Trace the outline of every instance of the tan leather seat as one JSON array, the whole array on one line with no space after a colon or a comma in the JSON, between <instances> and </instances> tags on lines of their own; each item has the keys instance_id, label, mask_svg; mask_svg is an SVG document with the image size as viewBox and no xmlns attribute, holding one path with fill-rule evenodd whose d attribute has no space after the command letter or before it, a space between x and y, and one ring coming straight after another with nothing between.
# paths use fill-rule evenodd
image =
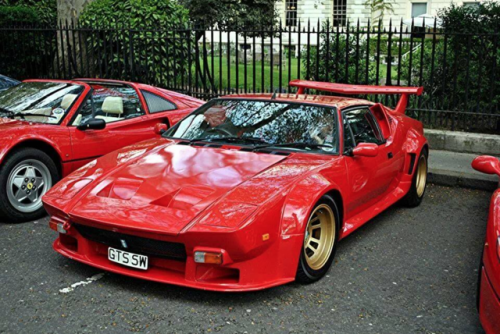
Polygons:
<instances>
[{"instance_id":1,"label":"tan leather seat","mask_svg":"<svg viewBox=\"0 0 500 334\"><path fill-rule=\"evenodd\" d=\"M102 106L102 112L106 115L102 116L96 116L95 119L104 119L106 123L109 123L121 120L123 118L119 117L123 114L123 99L120 97L109 96L104 99Z\"/></svg>"},{"instance_id":2,"label":"tan leather seat","mask_svg":"<svg viewBox=\"0 0 500 334\"><path fill-rule=\"evenodd\" d=\"M66 94L63 98L61 102L60 107L66 111L71 105L77 97L79 95L75 94Z\"/></svg>"}]
</instances>

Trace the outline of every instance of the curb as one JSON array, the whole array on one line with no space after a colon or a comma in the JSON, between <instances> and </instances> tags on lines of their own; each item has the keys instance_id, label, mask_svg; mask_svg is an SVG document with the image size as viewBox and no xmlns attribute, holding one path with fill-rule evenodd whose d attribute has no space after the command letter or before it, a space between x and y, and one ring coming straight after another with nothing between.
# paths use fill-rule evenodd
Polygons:
<instances>
[{"instance_id":1,"label":"curb","mask_svg":"<svg viewBox=\"0 0 500 334\"><path fill-rule=\"evenodd\" d=\"M424 129L425 136L427 139L431 148L435 150L451 151L455 152L476 154L479 155L484 154L498 156L500 153L500 135L488 134L470 133L444 130Z\"/></svg>"},{"instance_id":2,"label":"curb","mask_svg":"<svg viewBox=\"0 0 500 334\"><path fill-rule=\"evenodd\" d=\"M494 191L499 187L499 183L494 181L482 179L475 177L470 177L463 175L459 173L454 173L449 171L435 170L429 170L428 177L428 182L434 184L438 185L454 187L458 187L481 190L488 191Z\"/></svg>"}]
</instances>

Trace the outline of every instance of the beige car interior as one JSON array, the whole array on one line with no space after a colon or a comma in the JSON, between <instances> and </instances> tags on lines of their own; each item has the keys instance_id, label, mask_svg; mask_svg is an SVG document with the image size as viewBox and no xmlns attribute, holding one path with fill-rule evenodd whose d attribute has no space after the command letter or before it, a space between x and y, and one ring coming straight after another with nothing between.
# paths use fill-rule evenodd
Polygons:
<instances>
[{"instance_id":1,"label":"beige car interior","mask_svg":"<svg viewBox=\"0 0 500 334\"><path fill-rule=\"evenodd\" d=\"M77 94L67 94L62 98L61 103L59 108L65 110L58 113L53 113L53 112L51 107L35 109L25 110L21 113L29 114L33 114L42 115L48 117L30 116L23 116L27 121L42 122L48 124L58 124L61 119L65 113L77 97Z\"/></svg>"},{"instance_id":2,"label":"beige car interior","mask_svg":"<svg viewBox=\"0 0 500 334\"><path fill-rule=\"evenodd\" d=\"M95 117L97 119L104 119L106 123L116 122L122 119L120 116L124 113L123 103L123 99L121 97L109 96L104 99L101 109L105 115L103 116L100 115Z\"/></svg>"}]
</instances>

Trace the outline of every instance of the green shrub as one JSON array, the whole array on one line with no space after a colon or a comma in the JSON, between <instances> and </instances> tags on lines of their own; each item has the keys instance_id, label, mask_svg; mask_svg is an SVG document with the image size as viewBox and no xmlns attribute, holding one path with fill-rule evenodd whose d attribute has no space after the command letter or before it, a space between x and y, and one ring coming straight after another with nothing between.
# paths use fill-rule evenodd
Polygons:
<instances>
[{"instance_id":1,"label":"green shrub","mask_svg":"<svg viewBox=\"0 0 500 334\"><path fill-rule=\"evenodd\" d=\"M96 0L87 6L80 17L79 24L85 27L97 28L98 32L89 32L85 37L92 50L88 56L92 58L90 62L97 74L111 78L122 78L133 72L132 79L167 86L168 78L181 78L187 70L188 50L188 43L187 39L192 37L188 32L178 30L182 25L188 22L188 11L173 0ZM103 60L107 65L108 72L102 73L101 67ZM113 32L105 31L106 27L119 28Z\"/></svg>"},{"instance_id":2,"label":"green shrub","mask_svg":"<svg viewBox=\"0 0 500 334\"><path fill-rule=\"evenodd\" d=\"M25 25L31 25L36 23L39 21L39 17L37 11L33 8L22 6L0 6L0 27L18 26Z\"/></svg>"},{"instance_id":3,"label":"green shrub","mask_svg":"<svg viewBox=\"0 0 500 334\"><path fill-rule=\"evenodd\" d=\"M29 24L55 25L57 21L57 0L0 0L0 9L3 7L19 7L21 6L31 11L36 13L36 18L32 18Z\"/></svg>"}]
</instances>

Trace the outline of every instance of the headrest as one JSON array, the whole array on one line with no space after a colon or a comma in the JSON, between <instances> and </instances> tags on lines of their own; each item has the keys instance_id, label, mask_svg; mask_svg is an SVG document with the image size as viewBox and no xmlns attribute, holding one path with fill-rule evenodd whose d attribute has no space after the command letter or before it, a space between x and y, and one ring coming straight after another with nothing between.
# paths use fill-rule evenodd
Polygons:
<instances>
[{"instance_id":1,"label":"headrest","mask_svg":"<svg viewBox=\"0 0 500 334\"><path fill-rule=\"evenodd\" d=\"M60 107L66 110L70 107L73 102L77 97L79 95L75 94L66 94L63 98L61 102Z\"/></svg>"},{"instance_id":2,"label":"headrest","mask_svg":"<svg viewBox=\"0 0 500 334\"><path fill-rule=\"evenodd\" d=\"M102 112L106 114L115 114L119 115L123 113L123 98L119 97L110 96L105 98L103 103L102 106Z\"/></svg>"}]
</instances>

